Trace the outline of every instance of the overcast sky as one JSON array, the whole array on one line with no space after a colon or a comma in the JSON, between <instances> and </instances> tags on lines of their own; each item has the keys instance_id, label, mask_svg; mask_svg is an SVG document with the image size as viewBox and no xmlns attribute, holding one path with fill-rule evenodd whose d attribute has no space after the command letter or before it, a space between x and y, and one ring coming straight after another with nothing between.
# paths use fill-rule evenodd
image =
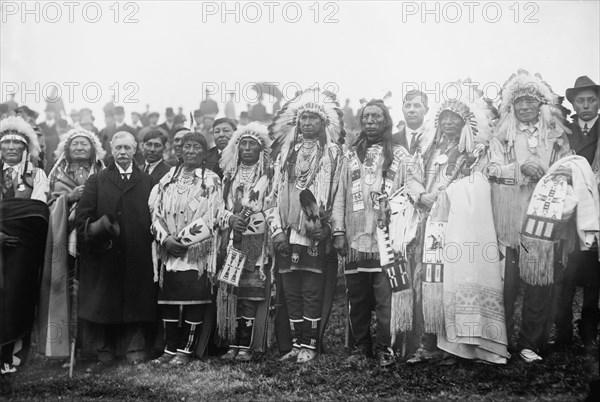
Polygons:
<instances>
[{"instance_id":1,"label":"overcast sky","mask_svg":"<svg viewBox=\"0 0 600 402\"><path fill-rule=\"evenodd\" d=\"M63 3L29 2L25 11L21 2L2 1L0 68L3 101L17 87L16 100L42 111L44 103L42 97L54 81L59 84L68 112L73 108L92 107L102 127L101 108L115 92L127 111L144 111L146 103L164 116L165 106L183 107L186 114L198 107L204 87L209 86L216 101L226 100L224 90L238 90L238 111L255 98L255 93L248 89L253 81L277 81L290 97L297 89L317 85L336 91L342 103L347 97L356 111L359 98L381 97L387 89L392 91L393 117L398 121L403 90L414 83L443 96L444 86L457 79L469 77L487 87L489 96L495 96L497 88L520 67L540 73L560 95L582 74L600 82L600 35L598 21L599 1L469 2L340 1L336 2L228 2L225 10L221 2L164 1L108 2L73 2L73 6Z\"/></svg>"}]
</instances>

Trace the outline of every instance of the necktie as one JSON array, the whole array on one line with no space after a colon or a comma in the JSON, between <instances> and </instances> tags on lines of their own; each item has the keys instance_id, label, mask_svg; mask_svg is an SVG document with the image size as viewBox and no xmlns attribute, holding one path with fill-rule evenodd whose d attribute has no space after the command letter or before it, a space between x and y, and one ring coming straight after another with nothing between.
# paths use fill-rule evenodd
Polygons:
<instances>
[{"instance_id":1,"label":"necktie","mask_svg":"<svg viewBox=\"0 0 600 402\"><path fill-rule=\"evenodd\" d=\"M148 174L150 173L150 165L148 164L147 163L144 169L144 172Z\"/></svg>"},{"instance_id":2,"label":"necktie","mask_svg":"<svg viewBox=\"0 0 600 402\"><path fill-rule=\"evenodd\" d=\"M409 147L409 151L413 151L415 147L416 143L416 138L418 133L415 131L413 132L412 133L411 142Z\"/></svg>"},{"instance_id":3,"label":"necktie","mask_svg":"<svg viewBox=\"0 0 600 402\"><path fill-rule=\"evenodd\" d=\"M122 176L122 180L125 182L129 181L128 180L128 175L126 173L122 173L121 176Z\"/></svg>"},{"instance_id":4,"label":"necktie","mask_svg":"<svg viewBox=\"0 0 600 402\"><path fill-rule=\"evenodd\" d=\"M587 123L585 123L583 128L582 131L583 135L587 135L589 131L589 129L587 125Z\"/></svg>"}]
</instances>

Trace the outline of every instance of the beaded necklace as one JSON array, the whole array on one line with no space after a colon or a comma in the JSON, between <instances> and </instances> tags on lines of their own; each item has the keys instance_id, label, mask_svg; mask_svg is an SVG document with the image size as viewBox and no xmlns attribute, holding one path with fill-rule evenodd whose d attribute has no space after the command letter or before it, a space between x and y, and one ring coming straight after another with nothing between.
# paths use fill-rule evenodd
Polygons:
<instances>
[{"instance_id":1,"label":"beaded necklace","mask_svg":"<svg viewBox=\"0 0 600 402\"><path fill-rule=\"evenodd\" d=\"M295 168L296 184L296 188L302 190L310 186L316 174L320 157L321 151L318 145L318 139L304 139L298 154L297 162Z\"/></svg>"}]
</instances>

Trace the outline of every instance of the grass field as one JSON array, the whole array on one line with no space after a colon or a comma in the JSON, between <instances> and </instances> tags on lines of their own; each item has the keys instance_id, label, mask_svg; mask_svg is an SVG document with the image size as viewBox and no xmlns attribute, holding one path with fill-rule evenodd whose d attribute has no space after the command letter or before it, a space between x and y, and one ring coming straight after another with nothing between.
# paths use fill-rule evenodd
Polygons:
<instances>
[{"instance_id":1,"label":"grass field","mask_svg":"<svg viewBox=\"0 0 600 402\"><path fill-rule=\"evenodd\" d=\"M347 354L343 347L345 320L343 291L338 291L326 342L327 353L317 361L305 366L299 366L294 363L277 361L275 352L259 361L245 364L225 364L215 357L193 362L189 367L132 367L124 365L87 375L84 369L92 363L81 362L76 368L74 378L68 379L68 370L62 367L62 361L34 357L15 374L2 379L2 391L8 400L57 400L68 401L97 400L152 400L177 401L208 400L402 400L524 401L528 400L557 401L582 400L588 392L588 382L598 377L598 359L584 354L581 347L577 345L568 350L547 355L542 362L528 365L514 358L504 367L493 366L464 361L452 366L433 364L409 366L400 359L393 369L381 370L373 363L350 364L346 362Z\"/></svg>"}]
</instances>

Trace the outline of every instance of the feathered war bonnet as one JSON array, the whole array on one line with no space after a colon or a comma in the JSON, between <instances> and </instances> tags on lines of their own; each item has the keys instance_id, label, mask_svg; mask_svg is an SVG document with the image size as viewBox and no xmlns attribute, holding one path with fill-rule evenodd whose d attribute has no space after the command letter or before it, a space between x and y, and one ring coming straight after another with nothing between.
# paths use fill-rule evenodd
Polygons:
<instances>
[{"instance_id":1,"label":"feathered war bonnet","mask_svg":"<svg viewBox=\"0 0 600 402\"><path fill-rule=\"evenodd\" d=\"M239 147L240 143L243 138L251 138L258 142L261 146L261 150L258 163L259 167L257 177L260 177L267 172L270 165L270 160L271 146L273 142L269 136L268 128L265 125L258 122L252 122L245 126L238 127L232 136L228 144L222 152L220 162L220 166L225 176L232 177L235 175L239 162Z\"/></svg>"},{"instance_id":2,"label":"feathered war bonnet","mask_svg":"<svg viewBox=\"0 0 600 402\"><path fill-rule=\"evenodd\" d=\"M323 122L326 137L325 144L338 144L342 143L345 136L343 117L343 113L339 106L336 95L328 91L323 91L318 88L314 89L307 89L286 103L279 111L268 128L271 137L273 141L272 152L271 157L275 160L280 152L287 154L291 146L301 138L299 127L299 118L304 112L314 113L320 116Z\"/></svg>"},{"instance_id":3,"label":"feathered war bonnet","mask_svg":"<svg viewBox=\"0 0 600 402\"><path fill-rule=\"evenodd\" d=\"M532 76L527 70L519 69L516 74L513 73L503 86L501 91L500 120L497 129L499 139L508 141L509 147L513 145L516 135L518 125L518 121L515 114L514 103L519 99L525 97L531 97L541 102L539 118L540 128L540 138L547 146L547 135L548 129L556 129L561 133L566 132L570 134L571 132L565 125L563 116L560 107L559 96L553 92L549 84L543 80L539 72Z\"/></svg>"},{"instance_id":4,"label":"feathered war bonnet","mask_svg":"<svg viewBox=\"0 0 600 402\"><path fill-rule=\"evenodd\" d=\"M471 80L468 78L463 81L458 80L455 85L458 89L457 97L445 100L441 105L436 114L435 123L436 134L432 145L440 142L442 135L441 128L439 121L441 114L445 111L450 111L461 117L465 124L462 129L459 140L458 148L459 152L466 152L470 153L474 151L476 143L487 145L491 135L490 105L482 95L482 93L475 85L471 85Z\"/></svg>"},{"instance_id":5,"label":"feathered war bonnet","mask_svg":"<svg viewBox=\"0 0 600 402\"><path fill-rule=\"evenodd\" d=\"M11 139L23 142L26 146L26 150L28 153L32 163L36 164L39 159L39 155L41 150L37 135L32 126L20 116L10 116L0 121L0 142ZM23 160L26 160L26 154L23 155Z\"/></svg>"}]
</instances>

